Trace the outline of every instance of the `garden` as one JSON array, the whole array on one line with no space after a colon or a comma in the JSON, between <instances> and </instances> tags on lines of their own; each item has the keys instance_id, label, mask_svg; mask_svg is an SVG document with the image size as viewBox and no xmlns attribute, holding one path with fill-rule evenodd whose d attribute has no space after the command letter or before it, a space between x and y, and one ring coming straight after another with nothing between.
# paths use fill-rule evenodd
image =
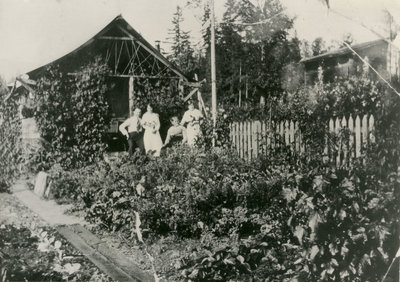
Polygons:
<instances>
[{"instance_id":1,"label":"garden","mask_svg":"<svg viewBox=\"0 0 400 282\"><path fill-rule=\"evenodd\" d=\"M202 281L206 280L289 281L295 279L299 281L380 281L394 258L399 245L399 212L398 203L400 194L399 147L399 99L378 83L363 77L337 80L329 84L317 84L283 96L273 108L275 118L291 118L299 121L306 143L306 153L299 154L283 144L250 162L240 159L229 140L229 125L239 114L233 110L220 110L216 132L216 146L212 146L212 126L208 119L203 125L203 138L195 149L182 146L165 149L158 159L138 154L131 158L124 155L117 158L108 157L102 144L102 130L107 123L107 106L102 101L103 89L101 83L102 66L98 62L88 68L93 70L67 84L40 81L39 90L59 98L57 104L41 97L34 112L41 131L51 146L31 156L29 164L31 171L45 170L52 177L52 196L59 201L74 204L73 211L97 227L93 230L101 234L110 234L121 239L122 244L142 255L143 268L153 270L158 277L173 281L182 280ZM355 113L370 113L376 116L375 136L376 142L368 146L361 157L348 164L338 167L324 157L324 148L328 139L333 144L347 132L341 132L336 136L329 134L326 122L332 116L341 116ZM3 145L10 148L1 161L16 165L1 171L3 190L7 188L18 173L18 146L11 147L5 127L15 124L12 99L1 106L10 110L1 130ZM31 239L27 239L27 246L46 243L55 255L49 258L56 264L59 241L49 230L41 230ZM258 119L270 117L270 106L255 112ZM67 99L75 99L74 110L66 111ZM31 237L30 230L22 229L17 232L21 237ZM74 268L84 263L72 261L64 272ZM10 225L0 229L7 234L16 232ZM79 115L80 110L90 111L92 115ZM72 97L61 96L66 88ZM49 73L56 77L57 72Z\"/></svg>"},{"instance_id":2,"label":"garden","mask_svg":"<svg viewBox=\"0 0 400 282\"><path fill-rule=\"evenodd\" d=\"M113 281L108 276L104 274L84 256L74 248L53 228L51 227L21 203L18 200L14 195L2 193L0 205L0 277L1 281Z\"/></svg>"}]
</instances>

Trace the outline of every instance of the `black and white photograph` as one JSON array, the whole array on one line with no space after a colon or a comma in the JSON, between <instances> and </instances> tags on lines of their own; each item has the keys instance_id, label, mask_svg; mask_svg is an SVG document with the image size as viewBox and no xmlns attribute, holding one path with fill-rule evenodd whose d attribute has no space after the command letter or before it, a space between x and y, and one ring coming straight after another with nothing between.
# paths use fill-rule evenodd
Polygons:
<instances>
[{"instance_id":1,"label":"black and white photograph","mask_svg":"<svg viewBox=\"0 0 400 282\"><path fill-rule=\"evenodd\" d=\"M0 282L62 281L119 282L130 281L195 281L308 282L313 281L400 282L400 0L0 0Z\"/></svg>"}]
</instances>

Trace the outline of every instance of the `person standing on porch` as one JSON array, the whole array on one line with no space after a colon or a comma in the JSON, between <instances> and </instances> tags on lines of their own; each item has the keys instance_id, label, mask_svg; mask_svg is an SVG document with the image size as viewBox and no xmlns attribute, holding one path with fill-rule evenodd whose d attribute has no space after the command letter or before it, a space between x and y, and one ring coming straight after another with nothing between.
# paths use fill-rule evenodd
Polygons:
<instances>
[{"instance_id":1,"label":"person standing on porch","mask_svg":"<svg viewBox=\"0 0 400 282\"><path fill-rule=\"evenodd\" d=\"M145 131L143 140L144 142L144 146L146 153L153 153L154 156L160 156L160 152L163 144L161 137L159 133L160 123L158 114L153 112L154 107L149 103L147 106L147 111L142 117L142 125Z\"/></svg>"},{"instance_id":2,"label":"person standing on porch","mask_svg":"<svg viewBox=\"0 0 400 282\"><path fill-rule=\"evenodd\" d=\"M197 139L202 135L201 131L200 124L203 118L203 116L200 110L194 108L193 100L189 100L188 105L188 110L185 112L181 122L181 125L186 126L186 130L187 142L189 146L193 146L197 144L196 143Z\"/></svg>"},{"instance_id":3,"label":"person standing on porch","mask_svg":"<svg viewBox=\"0 0 400 282\"><path fill-rule=\"evenodd\" d=\"M119 131L127 138L128 142L128 151L130 156L132 156L135 145L142 153L144 152L143 137L142 133L141 118L140 120L141 111L138 107L134 111L133 115L122 123L119 127Z\"/></svg>"}]
</instances>

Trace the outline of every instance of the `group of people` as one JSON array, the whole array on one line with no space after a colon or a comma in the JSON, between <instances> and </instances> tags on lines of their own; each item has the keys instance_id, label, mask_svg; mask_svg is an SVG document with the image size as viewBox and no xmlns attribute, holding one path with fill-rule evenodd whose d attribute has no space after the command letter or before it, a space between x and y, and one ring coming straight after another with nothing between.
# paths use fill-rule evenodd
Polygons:
<instances>
[{"instance_id":1,"label":"group of people","mask_svg":"<svg viewBox=\"0 0 400 282\"><path fill-rule=\"evenodd\" d=\"M201 136L201 130L200 126L203 116L201 112L194 107L193 101L188 101L188 109L184 114L180 124L177 115L170 118L171 126L168 131L165 141L163 142L159 133L160 125L159 115L153 111L154 107L150 104L147 105L147 110L141 118L141 110L138 108L135 109L132 116L123 122L119 127L120 132L128 139L128 149L129 155L133 154L135 148L139 148L141 152L151 153L155 156L159 156L162 148L170 145L174 143L186 143L190 146L194 146L199 136Z\"/></svg>"}]
</instances>

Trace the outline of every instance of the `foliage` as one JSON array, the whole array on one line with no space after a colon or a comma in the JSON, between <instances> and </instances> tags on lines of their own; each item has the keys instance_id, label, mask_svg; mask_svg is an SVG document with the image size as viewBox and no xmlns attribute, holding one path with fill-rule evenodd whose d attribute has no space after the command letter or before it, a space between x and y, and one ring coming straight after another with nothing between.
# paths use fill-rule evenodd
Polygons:
<instances>
[{"instance_id":1,"label":"foliage","mask_svg":"<svg viewBox=\"0 0 400 282\"><path fill-rule=\"evenodd\" d=\"M151 160L142 156L99 163L79 172L61 173L64 177L54 183L54 190L68 189L89 220L132 239L136 239L134 211L139 211L145 237L155 239L172 233L178 238L191 238L197 241L203 252L184 254L180 266L182 278L196 280L256 279L313 281L318 280L339 281L377 281L381 279L398 247L399 224L398 220L400 212L398 207L400 176L398 171L400 146L399 99L395 96L383 107L382 97L384 92L380 85L365 78L359 79L339 80L332 84L303 89L280 101L281 118L297 118L303 126L304 134L308 135L310 154L304 157L295 155L288 147L282 147L274 152L251 163L245 162L229 149L203 147L192 149L185 146L167 149L159 158ZM372 113L376 116L376 144L368 148L368 154L346 167L337 168L325 162L319 157L325 141L326 127L322 126L330 116L348 115L350 111L357 114ZM210 133L207 119L202 128ZM212 242L225 240L227 244L217 245ZM228 122L232 117L226 117L219 122Z\"/></svg>"},{"instance_id":2,"label":"foliage","mask_svg":"<svg viewBox=\"0 0 400 282\"><path fill-rule=\"evenodd\" d=\"M279 97L283 92L283 84L287 76L285 67L292 63L297 63L300 59L300 43L298 39L289 37L289 32L292 28L293 24L292 20L284 13L280 3L276 0L268 0L258 1L259 5L255 5L250 1L226 0L223 19L216 27L215 39L217 90L220 104L238 104L238 92L242 90L242 101L248 104L253 105L259 102L261 96ZM203 86L202 93L209 93L211 77L210 70L211 66L210 49L210 8L206 0L201 6L198 0L192 0L187 2L195 7L202 7L204 12L202 18L203 28L203 45L200 54L198 74L200 78L206 77L208 83Z\"/></svg>"},{"instance_id":3,"label":"foliage","mask_svg":"<svg viewBox=\"0 0 400 282\"><path fill-rule=\"evenodd\" d=\"M272 97L280 96L283 92L282 83L282 76L285 66L292 62L297 62L300 58L299 42L296 38L288 39L288 32L292 27L292 21L282 11L282 7L278 1L264 1L263 5L255 6L246 1L228 1L226 5L226 11L224 15L224 21L218 34L217 43L218 73L219 87L218 91L224 93L224 103L237 103L239 89L242 89L244 100L244 91L248 93L246 103L251 104L258 103L261 96L268 95ZM238 21L246 23L262 22L261 24L251 25L237 25Z\"/></svg>"},{"instance_id":4,"label":"foliage","mask_svg":"<svg viewBox=\"0 0 400 282\"><path fill-rule=\"evenodd\" d=\"M152 110L159 114L160 121L161 125L160 130L160 135L165 136L170 125L169 121L171 117L176 115L180 119L182 114L185 110L185 106L182 99L179 95L177 87L177 81L166 79L159 79L155 80L139 78L135 78L134 82L135 86L134 105L139 108L144 112L146 111L146 107L148 103L152 104L155 108Z\"/></svg>"},{"instance_id":5,"label":"foliage","mask_svg":"<svg viewBox=\"0 0 400 282\"><path fill-rule=\"evenodd\" d=\"M63 178L54 182L54 190L69 186L71 192L76 193L88 220L123 234L132 239L136 239L134 211L139 211L145 236L151 238L172 233L179 237L198 238L204 245L218 238L228 238L229 245L210 248L194 257L187 254L182 275L193 280L244 279L255 277L281 280L296 277L302 281L310 281L319 279L348 281L379 280L396 250L398 217L399 212L397 206L400 176L392 174L386 179L376 177L379 171L372 157L364 166L362 161L351 169L333 169L318 161L298 165L301 160L288 162L284 165L277 159L263 159L251 164L246 164L229 151L219 149L204 151L181 147L170 149L158 159L152 160L137 156L134 160L118 160L89 167L70 177L70 182Z\"/></svg>"},{"instance_id":6,"label":"foliage","mask_svg":"<svg viewBox=\"0 0 400 282\"><path fill-rule=\"evenodd\" d=\"M86 164L91 163L102 155L106 148L103 142L106 127L109 123L110 117L109 107L106 101L105 93L107 89L105 82L105 77L108 71L106 65L101 62L99 58L94 61L81 68L75 76L68 76L53 66L49 67L43 76L38 80L37 101L35 115L42 137L51 144L53 157L56 162L62 163L64 167L80 167Z\"/></svg>"},{"instance_id":7,"label":"foliage","mask_svg":"<svg viewBox=\"0 0 400 282\"><path fill-rule=\"evenodd\" d=\"M9 97L9 92L4 82L0 80L0 153L0 191L7 191L20 172L20 165L23 161L22 154L22 146L20 137L21 135L21 126L18 114L18 100L15 96Z\"/></svg>"},{"instance_id":8,"label":"foliage","mask_svg":"<svg viewBox=\"0 0 400 282\"><path fill-rule=\"evenodd\" d=\"M213 144L213 139L214 137L215 146L222 148L230 148L231 144L230 135L230 125L231 119L228 118L228 115L225 110L221 108L217 114L216 124L215 129L213 125L213 120L211 116L205 117L203 122L201 125L202 133L202 137L198 141L198 145L207 148L211 148Z\"/></svg>"},{"instance_id":9,"label":"foliage","mask_svg":"<svg viewBox=\"0 0 400 282\"><path fill-rule=\"evenodd\" d=\"M191 45L190 40L190 33L182 30L183 15L182 8L178 5L172 21L173 28L170 32L173 42L171 48L172 54L168 56L169 60L174 63L187 75L191 77L193 76L196 68L197 68L194 55L194 51Z\"/></svg>"},{"instance_id":10,"label":"foliage","mask_svg":"<svg viewBox=\"0 0 400 282\"><path fill-rule=\"evenodd\" d=\"M109 277L99 272L99 270L80 254L75 250L53 230L48 228L44 229L40 228L35 228L31 230L25 227L20 228L8 225L2 225L0 229L0 245L1 249L0 254L0 275L1 281L69 281L74 280L97 281L112 281Z\"/></svg>"}]
</instances>

